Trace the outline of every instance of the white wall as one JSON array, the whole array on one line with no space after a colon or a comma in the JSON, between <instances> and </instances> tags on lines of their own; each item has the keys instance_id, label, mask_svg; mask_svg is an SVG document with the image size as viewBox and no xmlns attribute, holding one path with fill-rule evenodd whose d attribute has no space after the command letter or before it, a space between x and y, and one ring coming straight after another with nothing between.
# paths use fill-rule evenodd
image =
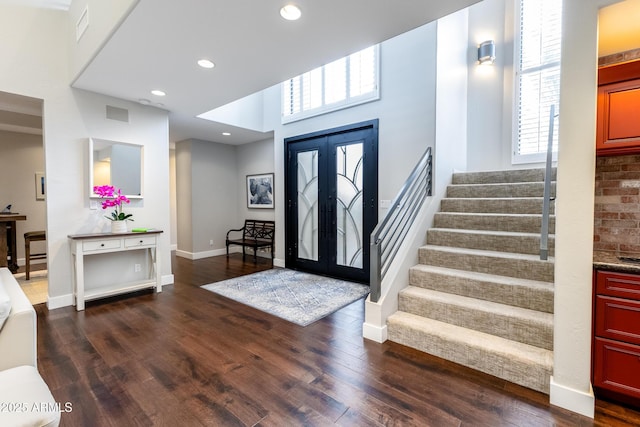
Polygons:
<instances>
[{"instance_id":1,"label":"white wall","mask_svg":"<svg viewBox=\"0 0 640 427\"><path fill-rule=\"evenodd\" d=\"M468 59L469 66L468 81L468 129L467 133L468 141L467 161L469 171L509 169L513 167L511 163L511 136L513 81L512 77L513 63L513 1L497 0L485 0L468 9L469 18ZM480 43L487 40L494 40L496 47L496 60L493 66L477 66L477 48Z\"/></svg>"},{"instance_id":2,"label":"white wall","mask_svg":"<svg viewBox=\"0 0 640 427\"><path fill-rule=\"evenodd\" d=\"M66 12L0 4L0 90L44 100L43 121L45 168L47 179L47 214L49 286L49 307L54 308L72 304L72 281L71 258L67 235L107 229L108 225L100 210L89 210L88 181L88 137L94 137L145 145L145 199L130 207L137 225L159 228L168 231L169 224L168 125L168 112L69 88L68 17ZM172 283L168 233L160 236L159 253L161 258L163 281ZM106 104L129 109L130 124L105 119Z\"/></svg>"},{"instance_id":3,"label":"white wall","mask_svg":"<svg viewBox=\"0 0 640 427\"><path fill-rule=\"evenodd\" d=\"M12 212L17 212L27 216L26 221L16 221L16 233L17 255L18 264L23 265L24 261L24 239L23 234L28 231L45 230L45 200L36 200L35 172L44 172L44 153L42 136L4 131L0 131L0 184L0 211L7 205L12 203ZM42 252L46 251L44 242L32 242L32 253ZM43 260L35 260L31 263L44 262Z\"/></svg>"},{"instance_id":4,"label":"white wall","mask_svg":"<svg viewBox=\"0 0 640 427\"><path fill-rule=\"evenodd\" d=\"M281 92L279 84L264 91L265 113L265 129L274 129L274 168L276 173L275 216L276 224L284 224L284 139L290 137L378 118L379 122L379 199L393 199L427 147L434 145L435 133L435 61L436 23L431 23L382 43L380 52L381 58L381 100L283 125L280 119L281 103ZM276 256L281 264L284 260L284 227L276 226ZM380 218L387 212L381 209Z\"/></svg>"},{"instance_id":5,"label":"white wall","mask_svg":"<svg viewBox=\"0 0 640 427\"><path fill-rule=\"evenodd\" d=\"M551 385L550 403L593 417L594 413L594 399L590 381L591 364L592 284L592 265L595 165L595 143L597 84L597 17L598 7L615 2L604 0L564 0L563 11L562 69L560 95L560 115L563 121L559 133L558 168L556 212L555 293L554 328L554 370Z\"/></svg>"},{"instance_id":6,"label":"white wall","mask_svg":"<svg viewBox=\"0 0 640 427\"><path fill-rule=\"evenodd\" d=\"M70 78L74 79L94 57L94 56L127 16L132 9L138 4L139 0L111 0L107 1L97 0L73 0L68 11L68 19L66 24L68 29L67 44L68 42ZM88 9L88 19L89 25L78 42L76 35L76 26L86 6Z\"/></svg>"}]
</instances>

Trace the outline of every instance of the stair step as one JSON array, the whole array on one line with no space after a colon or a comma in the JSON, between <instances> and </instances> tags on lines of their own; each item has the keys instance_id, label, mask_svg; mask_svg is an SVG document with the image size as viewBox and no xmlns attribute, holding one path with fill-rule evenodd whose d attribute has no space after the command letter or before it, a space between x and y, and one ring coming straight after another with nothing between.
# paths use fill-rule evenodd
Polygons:
<instances>
[{"instance_id":1,"label":"stair step","mask_svg":"<svg viewBox=\"0 0 640 427\"><path fill-rule=\"evenodd\" d=\"M542 219L542 215L524 214L471 213L449 212L439 212L434 215L434 227L439 228L460 229L489 230L519 232L530 233L540 233ZM550 216L549 221L549 233L555 234L555 216Z\"/></svg>"},{"instance_id":2,"label":"stair step","mask_svg":"<svg viewBox=\"0 0 640 427\"><path fill-rule=\"evenodd\" d=\"M419 263L429 265L500 275L549 282L554 282L554 261L552 257L545 261L541 260L536 255L520 254L492 251L427 245L419 248Z\"/></svg>"},{"instance_id":3,"label":"stair step","mask_svg":"<svg viewBox=\"0 0 640 427\"><path fill-rule=\"evenodd\" d=\"M480 213L497 213L520 214L534 214L541 215L543 208L543 197L511 197L509 198L445 198L441 200L441 212L457 212ZM554 215L555 209L555 203L552 201L550 205L550 213Z\"/></svg>"},{"instance_id":4,"label":"stair step","mask_svg":"<svg viewBox=\"0 0 640 427\"><path fill-rule=\"evenodd\" d=\"M551 350L553 349L553 314L516 307L418 287L410 286L401 291L399 295L399 310L405 312L490 334L511 340Z\"/></svg>"},{"instance_id":5,"label":"stair step","mask_svg":"<svg viewBox=\"0 0 640 427\"><path fill-rule=\"evenodd\" d=\"M502 231L472 230L451 229L441 228L432 228L427 231L427 244L432 245L456 247L472 249L479 249L506 252L520 253L536 255L540 253L540 234ZM554 250L555 235L550 235L548 241L549 254L553 256Z\"/></svg>"},{"instance_id":6,"label":"stair step","mask_svg":"<svg viewBox=\"0 0 640 427\"><path fill-rule=\"evenodd\" d=\"M532 389L548 394L550 377L553 365L553 352L548 350L495 336L481 332L402 312L397 312L388 318L388 335L390 340L428 353Z\"/></svg>"},{"instance_id":7,"label":"stair step","mask_svg":"<svg viewBox=\"0 0 640 427\"><path fill-rule=\"evenodd\" d=\"M485 198L532 197L543 197L544 193L544 182L525 182L523 183L504 183L482 184L473 184L451 185L447 187L447 197L464 198L472 198L476 197ZM555 196L555 181L551 186L551 196Z\"/></svg>"},{"instance_id":8,"label":"stair step","mask_svg":"<svg viewBox=\"0 0 640 427\"><path fill-rule=\"evenodd\" d=\"M511 170L495 171L469 172L457 173L453 174L453 184L468 184L491 183L526 182L531 182L544 181L545 169L537 168L533 169L525 169ZM552 168L552 173L551 180L556 181L556 168Z\"/></svg>"},{"instance_id":9,"label":"stair step","mask_svg":"<svg viewBox=\"0 0 640 427\"><path fill-rule=\"evenodd\" d=\"M554 287L552 283L525 279L502 276L486 273L481 273L435 266L419 264L411 268L409 272L409 283L413 286L505 304L549 313L553 313L554 305Z\"/></svg>"}]
</instances>

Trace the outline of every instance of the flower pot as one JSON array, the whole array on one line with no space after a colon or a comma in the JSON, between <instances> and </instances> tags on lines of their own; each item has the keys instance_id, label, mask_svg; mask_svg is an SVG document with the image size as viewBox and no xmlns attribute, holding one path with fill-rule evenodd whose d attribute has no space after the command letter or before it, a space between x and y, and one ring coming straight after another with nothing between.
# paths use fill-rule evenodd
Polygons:
<instances>
[{"instance_id":1,"label":"flower pot","mask_svg":"<svg viewBox=\"0 0 640 427\"><path fill-rule=\"evenodd\" d=\"M111 232L114 233L126 233L127 231L127 222L125 221L111 221Z\"/></svg>"}]
</instances>

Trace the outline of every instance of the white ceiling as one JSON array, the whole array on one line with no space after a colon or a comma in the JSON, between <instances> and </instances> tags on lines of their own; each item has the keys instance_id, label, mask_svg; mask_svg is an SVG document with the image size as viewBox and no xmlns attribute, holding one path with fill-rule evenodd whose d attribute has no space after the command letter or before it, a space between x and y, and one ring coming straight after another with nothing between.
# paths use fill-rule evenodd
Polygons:
<instances>
[{"instance_id":1,"label":"white ceiling","mask_svg":"<svg viewBox=\"0 0 640 427\"><path fill-rule=\"evenodd\" d=\"M231 129L232 137L222 137L221 132L229 127L195 118L200 114L274 85L286 79L407 31L474 3L479 0L296 0L302 11L302 19L292 22L283 20L278 13L286 0L191 0L184 2L173 0L141 0L118 30L74 83L75 87L134 101L145 99L162 103L164 108L170 111L170 141L194 138L236 144L266 138L262 133ZM203 56L213 61L217 66L210 70L202 69L195 64ZM161 99L150 94L151 89L161 89L168 94Z\"/></svg>"},{"instance_id":2,"label":"white ceiling","mask_svg":"<svg viewBox=\"0 0 640 427\"><path fill-rule=\"evenodd\" d=\"M321 0L296 0L304 14L297 22L284 21L277 13L286 0L190 0L186 2L171 0L141 0L130 15L74 83L76 87L136 102L142 98L163 103L163 108L169 111L171 142L192 138L235 144L247 143L265 138L265 134L196 118L200 114L276 84L290 77L312 69L365 47L385 40L474 3L479 0ZM600 20L600 55L629 50L629 34L634 49L640 47L640 0L627 0L602 10ZM38 100L21 100L10 94L0 93L0 109L30 115L37 114L41 106ZM71 0L0 0L0 2L59 9L67 9ZM213 70L200 69L195 61L205 56L217 64ZM167 91L167 97L155 98L149 91L158 88ZM230 137L221 136L222 131L232 132ZM0 119L0 128L8 129ZM623 39L617 36L621 33L628 35Z\"/></svg>"}]
</instances>

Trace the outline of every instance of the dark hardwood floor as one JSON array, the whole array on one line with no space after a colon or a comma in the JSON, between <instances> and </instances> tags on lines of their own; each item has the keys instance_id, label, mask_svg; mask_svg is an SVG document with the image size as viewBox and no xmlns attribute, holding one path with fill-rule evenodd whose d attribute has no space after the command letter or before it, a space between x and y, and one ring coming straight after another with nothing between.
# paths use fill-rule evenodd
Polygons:
<instances>
[{"instance_id":1,"label":"dark hardwood floor","mask_svg":"<svg viewBox=\"0 0 640 427\"><path fill-rule=\"evenodd\" d=\"M71 307L48 311L45 305L37 305L39 370L59 403L71 402L73 411L62 414L62 426L254 426L340 425L345 426L611 426L640 425L640 411L598 400L595 421L549 405L547 396L393 343L378 344L361 338L365 304L361 300L307 327L301 327L198 288L201 285L269 268L270 260L243 263L239 254L227 260L225 256L193 261L173 257L174 285L165 287L162 293L141 292L131 296L88 303L83 313Z\"/></svg>"}]
</instances>

